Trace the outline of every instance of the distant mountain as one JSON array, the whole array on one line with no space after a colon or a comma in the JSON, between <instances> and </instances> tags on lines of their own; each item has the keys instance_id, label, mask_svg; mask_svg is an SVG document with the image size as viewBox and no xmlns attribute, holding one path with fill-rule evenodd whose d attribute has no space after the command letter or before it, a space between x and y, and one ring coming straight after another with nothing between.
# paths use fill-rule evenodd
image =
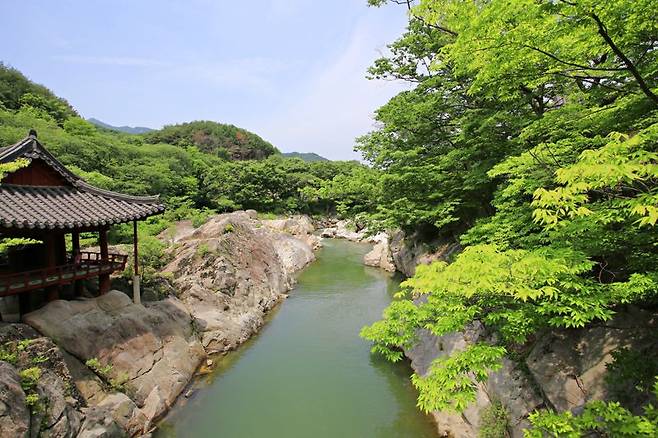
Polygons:
<instances>
[{"instance_id":1,"label":"distant mountain","mask_svg":"<svg viewBox=\"0 0 658 438\"><path fill-rule=\"evenodd\" d=\"M138 127L122 126L118 127L116 126L110 125L99 120L94 118L88 118L87 121L99 127L115 131L120 132L131 134L142 134L147 133L153 131L153 129L145 127Z\"/></svg>"},{"instance_id":2,"label":"distant mountain","mask_svg":"<svg viewBox=\"0 0 658 438\"><path fill-rule=\"evenodd\" d=\"M286 158L296 158L301 159L306 162L329 161L331 161L315 153L308 153L292 152L287 153L282 153L281 155Z\"/></svg>"}]
</instances>

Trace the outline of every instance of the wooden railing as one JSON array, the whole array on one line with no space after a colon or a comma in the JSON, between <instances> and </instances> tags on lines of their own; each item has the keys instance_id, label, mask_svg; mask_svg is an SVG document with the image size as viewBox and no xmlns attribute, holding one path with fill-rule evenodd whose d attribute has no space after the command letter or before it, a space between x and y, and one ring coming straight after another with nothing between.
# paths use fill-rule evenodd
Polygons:
<instances>
[{"instance_id":1,"label":"wooden railing","mask_svg":"<svg viewBox=\"0 0 658 438\"><path fill-rule=\"evenodd\" d=\"M24 292L56 285L70 284L75 281L124 270L129 256L118 254L111 254L104 260L99 253L87 252L81 252L77 258L70 263L50 268L46 268L5 275L0 275L0 297L14 295Z\"/></svg>"}]
</instances>

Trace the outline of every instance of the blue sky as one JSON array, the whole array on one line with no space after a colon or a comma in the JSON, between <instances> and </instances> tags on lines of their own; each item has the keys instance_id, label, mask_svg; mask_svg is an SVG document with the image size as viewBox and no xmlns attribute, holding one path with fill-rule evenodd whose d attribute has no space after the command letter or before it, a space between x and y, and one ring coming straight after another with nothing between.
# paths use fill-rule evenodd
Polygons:
<instances>
[{"instance_id":1,"label":"blue sky","mask_svg":"<svg viewBox=\"0 0 658 438\"><path fill-rule=\"evenodd\" d=\"M250 1L206 0L77 0L3 0L0 5L3 26L0 30L0 60L20 70L33 80L47 86L70 101L83 117L94 117L114 125L136 125L157 128L167 124L202 119L234 124L256 132L283 151L316 152L332 159L359 158L352 150L355 138L373 129L373 111L402 89L403 83L365 80L366 68L403 32L406 22L406 9L399 7L369 8L366 0L254 0Z\"/></svg>"}]
</instances>

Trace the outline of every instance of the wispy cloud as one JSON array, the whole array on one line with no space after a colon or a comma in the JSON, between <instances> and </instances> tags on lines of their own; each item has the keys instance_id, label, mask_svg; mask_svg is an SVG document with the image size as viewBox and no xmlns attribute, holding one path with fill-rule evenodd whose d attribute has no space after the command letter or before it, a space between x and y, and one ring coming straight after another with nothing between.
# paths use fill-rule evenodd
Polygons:
<instances>
[{"instance_id":1,"label":"wispy cloud","mask_svg":"<svg viewBox=\"0 0 658 438\"><path fill-rule=\"evenodd\" d=\"M332 159L354 159L360 156L352 151L355 138L371 131L374 127L373 112L394 95L408 86L398 82L370 81L365 78L367 69L386 49L384 42L392 41L394 33L381 31L376 20L366 17L357 25L345 50L313 80L303 94L280 113L273 116L260 131L267 139L286 151L305 151L312 150Z\"/></svg>"},{"instance_id":2,"label":"wispy cloud","mask_svg":"<svg viewBox=\"0 0 658 438\"><path fill-rule=\"evenodd\" d=\"M278 78L297 65L297 62L285 62L276 59L264 57L245 57L216 62L210 62L192 63L172 70L172 74L184 77L193 78L206 84L216 89L239 90L243 92L273 95L279 91L276 85Z\"/></svg>"},{"instance_id":3,"label":"wispy cloud","mask_svg":"<svg viewBox=\"0 0 658 438\"><path fill-rule=\"evenodd\" d=\"M133 57L96 56L72 55L57 55L52 58L57 61L75 64L102 65L124 66L143 67L161 67L169 65L162 61L147 58Z\"/></svg>"}]
</instances>

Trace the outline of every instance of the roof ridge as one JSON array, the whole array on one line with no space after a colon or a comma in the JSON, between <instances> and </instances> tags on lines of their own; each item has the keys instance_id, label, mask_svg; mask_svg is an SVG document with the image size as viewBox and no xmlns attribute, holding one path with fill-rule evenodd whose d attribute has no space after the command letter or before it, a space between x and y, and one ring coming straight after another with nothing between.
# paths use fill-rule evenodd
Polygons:
<instances>
[{"instance_id":1,"label":"roof ridge","mask_svg":"<svg viewBox=\"0 0 658 438\"><path fill-rule=\"evenodd\" d=\"M154 203L159 201L159 195L147 196L140 196L123 194L108 190L99 188L92 185L88 183L81 179L79 179L75 182L74 186L82 191L88 192L111 198L122 200L131 201Z\"/></svg>"}]
</instances>

